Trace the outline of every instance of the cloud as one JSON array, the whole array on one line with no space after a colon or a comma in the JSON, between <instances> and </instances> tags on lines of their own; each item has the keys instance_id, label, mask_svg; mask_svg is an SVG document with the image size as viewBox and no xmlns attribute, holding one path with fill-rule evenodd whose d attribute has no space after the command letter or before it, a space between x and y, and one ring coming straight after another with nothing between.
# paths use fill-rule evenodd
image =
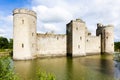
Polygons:
<instances>
[{"instance_id":1,"label":"cloud","mask_svg":"<svg viewBox=\"0 0 120 80\"><path fill-rule=\"evenodd\" d=\"M57 29L55 25L51 24L44 24L44 28L48 31L50 32L51 31L56 32L54 31L59 31L58 27Z\"/></svg>"},{"instance_id":2,"label":"cloud","mask_svg":"<svg viewBox=\"0 0 120 80\"><path fill-rule=\"evenodd\" d=\"M66 30L65 29L66 26L65 25L72 19L80 18L84 20L82 21L85 21L88 28L90 32L91 32L95 35L96 28L96 24L99 23L103 23L105 25L109 24L113 24L115 29L115 40L120 40L120 28L119 30L120 22L120 10L119 3L120 5L120 0L114 0L116 1L110 0L78 0L74 1L74 0L42 0L32 0L32 9L37 12L38 16L38 19L41 24L37 23L43 27L41 28L47 29L45 30L41 29L44 31L49 30L45 27L42 26L47 24L54 25L54 28L53 28L56 32L58 31L56 30L61 29L57 32L61 33L65 33Z\"/></svg>"},{"instance_id":3,"label":"cloud","mask_svg":"<svg viewBox=\"0 0 120 80\"><path fill-rule=\"evenodd\" d=\"M66 33L66 24L72 20L73 19L80 18L84 20L82 21L85 21L88 28L91 33L95 34L96 28L96 24L98 23L102 23L106 25L109 24L113 24L115 29L115 40L120 41L120 27L119 29L120 23L120 10L119 3L120 5L120 0L114 0L116 1L110 0L76 0L77 1L73 0L31 0L31 6L30 4L26 4L26 5L30 5L26 7L31 9L37 12L37 19L38 25L37 23L38 32L54 31L56 32L54 33ZM13 27L12 22L13 24L12 15L10 14L5 14L9 12L0 11L0 34L6 34L3 36L12 37L12 33ZM14 5L13 7L15 7Z\"/></svg>"},{"instance_id":4,"label":"cloud","mask_svg":"<svg viewBox=\"0 0 120 80\"><path fill-rule=\"evenodd\" d=\"M47 7L47 6L40 5L38 6L32 8L32 9L37 12L38 16L38 18L40 18L42 22L49 23L55 22L59 22L66 21L72 19L72 14L71 14L66 10L62 8L57 6L52 8Z\"/></svg>"},{"instance_id":5,"label":"cloud","mask_svg":"<svg viewBox=\"0 0 120 80\"><path fill-rule=\"evenodd\" d=\"M0 29L0 36L11 38L12 38L12 32L13 34L12 27L13 29L12 23L13 19L12 15L5 16L1 15L0 18L0 26L1 24Z\"/></svg>"}]
</instances>

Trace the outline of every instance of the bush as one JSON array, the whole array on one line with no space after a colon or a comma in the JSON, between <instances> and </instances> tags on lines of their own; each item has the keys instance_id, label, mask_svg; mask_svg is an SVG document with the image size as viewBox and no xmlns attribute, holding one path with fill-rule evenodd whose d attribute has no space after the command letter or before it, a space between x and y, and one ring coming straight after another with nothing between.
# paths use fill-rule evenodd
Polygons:
<instances>
[{"instance_id":1,"label":"bush","mask_svg":"<svg viewBox=\"0 0 120 80\"><path fill-rule=\"evenodd\" d=\"M12 59L9 57L0 57L0 80L19 80L18 76L15 74L13 66Z\"/></svg>"},{"instance_id":2,"label":"bush","mask_svg":"<svg viewBox=\"0 0 120 80\"><path fill-rule=\"evenodd\" d=\"M46 73L45 71L40 71L40 69L37 73L37 80L56 80L54 75L50 73Z\"/></svg>"}]
</instances>

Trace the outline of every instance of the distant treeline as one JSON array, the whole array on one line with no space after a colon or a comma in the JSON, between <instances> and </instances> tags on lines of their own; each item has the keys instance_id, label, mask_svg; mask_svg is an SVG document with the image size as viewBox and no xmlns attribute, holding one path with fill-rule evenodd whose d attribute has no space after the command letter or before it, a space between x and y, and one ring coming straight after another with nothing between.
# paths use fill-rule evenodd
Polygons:
<instances>
[{"instance_id":1,"label":"distant treeline","mask_svg":"<svg viewBox=\"0 0 120 80\"><path fill-rule=\"evenodd\" d=\"M4 37L0 37L0 49L13 49L13 39L8 39Z\"/></svg>"},{"instance_id":2,"label":"distant treeline","mask_svg":"<svg viewBox=\"0 0 120 80\"><path fill-rule=\"evenodd\" d=\"M120 52L120 42L116 42L114 43L115 51Z\"/></svg>"}]
</instances>

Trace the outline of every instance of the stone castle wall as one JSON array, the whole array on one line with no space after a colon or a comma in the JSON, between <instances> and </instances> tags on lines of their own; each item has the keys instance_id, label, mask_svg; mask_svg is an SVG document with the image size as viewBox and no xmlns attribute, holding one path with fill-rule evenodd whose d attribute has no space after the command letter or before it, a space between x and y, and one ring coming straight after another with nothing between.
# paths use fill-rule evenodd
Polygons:
<instances>
[{"instance_id":1,"label":"stone castle wall","mask_svg":"<svg viewBox=\"0 0 120 80\"><path fill-rule=\"evenodd\" d=\"M86 39L86 55L100 54L101 52L101 36L87 36Z\"/></svg>"},{"instance_id":2,"label":"stone castle wall","mask_svg":"<svg viewBox=\"0 0 120 80\"><path fill-rule=\"evenodd\" d=\"M54 33L50 34L49 33L47 34L43 34L37 33L37 52L39 57L52 56L66 56L66 35L64 34L52 34Z\"/></svg>"}]
</instances>

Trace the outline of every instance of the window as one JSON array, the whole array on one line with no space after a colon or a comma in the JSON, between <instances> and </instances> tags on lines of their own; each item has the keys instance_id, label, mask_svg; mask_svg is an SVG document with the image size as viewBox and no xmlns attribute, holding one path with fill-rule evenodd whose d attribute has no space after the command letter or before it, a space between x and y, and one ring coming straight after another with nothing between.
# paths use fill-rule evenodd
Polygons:
<instances>
[{"instance_id":1,"label":"window","mask_svg":"<svg viewBox=\"0 0 120 80\"><path fill-rule=\"evenodd\" d=\"M82 37L80 37L80 40L82 40Z\"/></svg>"},{"instance_id":2,"label":"window","mask_svg":"<svg viewBox=\"0 0 120 80\"><path fill-rule=\"evenodd\" d=\"M34 36L34 33L32 33L32 36Z\"/></svg>"},{"instance_id":3,"label":"window","mask_svg":"<svg viewBox=\"0 0 120 80\"><path fill-rule=\"evenodd\" d=\"M22 24L24 24L24 20L22 20Z\"/></svg>"},{"instance_id":4,"label":"window","mask_svg":"<svg viewBox=\"0 0 120 80\"><path fill-rule=\"evenodd\" d=\"M80 49L80 45L78 45L79 50Z\"/></svg>"},{"instance_id":5,"label":"window","mask_svg":"<svg viewBox=\"0 0 120 80\"><path fill-rule=\"evenodd\" d=\"M59 40L59 37L57 37L57 40Z\"/></svg>"},{"instance_id":6,"label":"window","mask_svg":"<svg viewBox=\"0 0 120 80\"><path fill-rule=\"evenodd\" d=\"M89 41L87 38L87 43Z\"/></svg>"},{"instance_id":7,"label":"window","mask_svg":"<svg viewBox=\"0 0 120 80\"><path fill-rule=\"evenodd\" d=\"M32 22L35 23L35 21Z\"/></svg>"},{"instance_id":8,"label":"window","mask_svg":"<svg viewBox=\"0 0 120 80\"><path fill-rule=\"evenodd\" d=\"M76 27L76 30L78 30L78 27Z\"/></svg>"},{"instance_id":9,"label":"window","mask_svg":"<svg viewBox=\"0 0 120 80\"><path fill-rule=\"evenodd\" d=\"M22 48L24 48L24 44L22 42Z\"/></svg>"},{"instance_id":10,"label":"window","mask_svg":"<svg viewBox=\"0 0 120 80\"><path fill-rule=\"evenodd\" d=\"M105 38L108 39L108 36Z\"/></svg>"}]
</instances>

